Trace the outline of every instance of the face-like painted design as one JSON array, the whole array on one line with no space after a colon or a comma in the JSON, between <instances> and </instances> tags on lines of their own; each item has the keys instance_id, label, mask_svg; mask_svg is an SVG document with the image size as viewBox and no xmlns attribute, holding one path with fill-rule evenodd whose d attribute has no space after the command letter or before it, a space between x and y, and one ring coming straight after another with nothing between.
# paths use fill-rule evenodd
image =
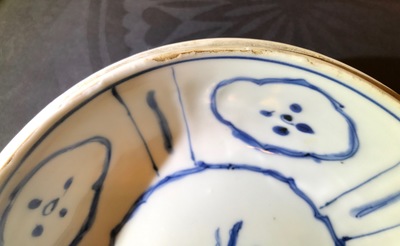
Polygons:
<instances>
[{"instance_id":1,"label":"face-like painted design","mask_svg":"<svg viewBox=\"0 0 400 246\"><path fill-rule=\"evenodd\" d=\"M212 93L211 100L211 109L218 120L231 128L234 136L256 148L295 157L310 157L320 160L342 160L350 157L358 150L358 141L354 124L350 118L344 111L344 106L339 103L322 90L302 79L267 79L236 78L227 80L218 84Z\"/></svg>"},{"instance_id":2,"label":"face-like painted design","mask_svg":"<svg viewBox=\"0 0 400 246\"><path fill-rule=\"evenodd\" d=\"M111 147L109 141L100 137L94 137L58 151L54 153L42 161L23 179L10 196L10 201L5 211L2 215L0 227L1 245L57 245L61 244L70 245L77 244L84 234L91 226L93 222L101 189L108 169Z\"/></svg>"}]
</instances>

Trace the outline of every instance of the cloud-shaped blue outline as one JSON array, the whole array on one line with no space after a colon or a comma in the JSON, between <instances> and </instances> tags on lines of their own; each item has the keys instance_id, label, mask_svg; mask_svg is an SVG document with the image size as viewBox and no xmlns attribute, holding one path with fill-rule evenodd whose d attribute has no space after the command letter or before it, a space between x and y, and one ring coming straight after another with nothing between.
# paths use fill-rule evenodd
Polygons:
<instances>
[{"instance_id":1,"label":"cloud-shaped blue outline","mask_svg":"<svg viewBox=\"0 0 400 246\"><path fill-rule=\"evenodd\" d=\"M96 143L104 146L105 158L102 164L102 170L100 175L90 188L94 193L88 213L87 217L77 233L72 240L69 245L77 245L93 225L103 185L105 179L110 165L111 153L111 142L106 138L99 136L95 136L69 146L55 152L40 162L26 175L9 196L9 202L3 213L0 217L0 246L3 246L4 242L4 233L9 214L21 192L33 176L40 172L41 168L49 163L54 159L61 155L69 153L74 150L86 145Z\"/></svg>"},{"instance_id":2,"label":"cloud-shaped blue outline","mask_svg":"<svg viewBox=\"0 0 400 246\"><path fill-rule=\"evenodd\" d=\"M216 118L222 123L231 128L232 133L235 137L256 148L265 150L276 153L298 158L309 157L319 160L327 160L331 161L342 160L352 157L357 151L359 147L359 141L357 135L355 124L351 118L342 110L342 105L322 90L303 79L277 78L270 78L256 79L248 77L236 77L221 82L215 87L211 94L211 109ZM218 111L218 106L216 100L216 95L219 89L223 87L239 81L252 83L261 86L268 84L289 84L302 86L315 91L325 96L330 101L333 108L344 117L348 125L349 141L349 146L347 150L343 152L328 154L319 154L311 152L304 152L280 147L275 145L262 143L252 136L236 127L232 122L225 119L222 116Z\"/></svg>"}]
</instances>

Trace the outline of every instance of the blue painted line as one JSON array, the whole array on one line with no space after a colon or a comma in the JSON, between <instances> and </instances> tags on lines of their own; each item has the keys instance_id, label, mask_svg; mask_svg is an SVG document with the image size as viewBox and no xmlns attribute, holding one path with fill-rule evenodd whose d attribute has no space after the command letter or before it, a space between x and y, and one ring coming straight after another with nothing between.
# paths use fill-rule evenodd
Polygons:
<instances>
[{"instance_id":1,"label":"blue painted line","mask_svg":"<svg viewBox=\"0 0 400 246\"><path fill-rule=\"evenodd\" d=\"M149 91L147 94L147 102L150 108L152 109L156 116L158 120L159 126L160 127L164 142L164 147L167 152L170 153L173 151L173 137L167 120L164 114L160 108L155 97L155 91Z\"/></svg>"},{"instance_id":2,"label":"blue painted line","mask_svg":"<svg viewBox=\"0 0 400 246\"><path fill-rule=\"evenodd\" d=\"M218 228L215 232L215 236L214 234L216 242L215 246L222 246L221 244L220 229Z\"/></svg>"},{"instance_id":3,"label":"blue painted line","mask_svg":"<svg viewBox=\"0 0 400 246\"><path fill-rule=\"evenodd\" d=\"M381 233L394 229L395 229L400 227L400 224L395 224L395 225L378 230L371 232L359 235L353 236L346 236L341 239L345 242L362 238L369 236L375 235Z\"/></svg>"},{"instance_id":4,"label":"blue painted line","mask_svg":"<svg viewBox=\"0 0 400 246\"><path fill-rule=\"evenodd\" d=\"M389 172L396 168L400 165L400 162L392 166L373 176L365 181L346 191L340 194L334 198L327 202L322 206L319 208L322 209L326 207L329 206L335 202L339 199L348 194L354 191L372 181Z\"/></svg>"},{"instance_id":5,"label":"blue painted line","mask_svg":"<svg viewBox=\"0 0 400 246\"><path fill-rule=\"evenodd\" d=\"M129 108L122 98L119 94L116 88L114 86L111 91L113 96L117 99L117 100L124 108L130 120L139 136L143 145L144 145L145 149L151 163L153 169L159 177L158 168L154 159L152 155L149 147L145 139L136 122L132 114L131 113Z\"/></svg>"},{"instance_id":6,"label":"blue painted line","mask_svg":"<svg viewBox=\"0 0 400 246\"><path fill-rule=\"evenodd\" d=\"M196 166L196 158L193 149L191 137L190 130L186 114L183 103L181 91L177 81L175 71L173 67L171 67L173 80L178 94L179 105L180 105L182 115L184 120L185 128L187 135L188 142L190 150L191 159L194 163Z\"/></svg>"},{"instance_id":7,"label":"blue painted line","mask_svg":"<svg viewBox=\"0 0 400 246\"><path fill-rule=\"evenodd\" d=\"M397 192L386 197L373 202L371 202L362 206L360 206L351 210L351 214L355 217L357 218L361 218L365 216L380 210L399 201L400 201L400 192Z\"/></svg>"},{"instance_id":8,"label":"blue painted line","mask_svg":"<svg viewBox=\"0 0 400 246\"><path fill-rule=\"evenodd\" d=\"M228 246L236 246L240 230L241 230L243 223L243 221L238 221L240 222L235 223L231 230L230 231L230 237L228 242Z\"/></svg>"}]
</instances>

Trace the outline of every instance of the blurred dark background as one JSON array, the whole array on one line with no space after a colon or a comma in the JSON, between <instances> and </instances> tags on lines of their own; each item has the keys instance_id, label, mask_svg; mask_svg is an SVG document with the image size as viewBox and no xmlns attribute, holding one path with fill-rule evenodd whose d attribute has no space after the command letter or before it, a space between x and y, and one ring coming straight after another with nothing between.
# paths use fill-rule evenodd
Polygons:
<instances>
[{"instance_id":1,"label":"blurred dark background","mask_svg":"<svg viewBox=\"0 0 400 246\"><path fill-rule=\"evenodd\" d=\"M399 93L400 89L400 80L396 73L400 70L400 0L333 0L329 1L293 0L123 0L0 0L0 150L36 114L52 100L76 83L98 70L108 65L133 54L165 44L192 39L218 37L241 37L261 39L283 42L312 50L342 61L377 79Z\"/></svg>"}]
</instances>

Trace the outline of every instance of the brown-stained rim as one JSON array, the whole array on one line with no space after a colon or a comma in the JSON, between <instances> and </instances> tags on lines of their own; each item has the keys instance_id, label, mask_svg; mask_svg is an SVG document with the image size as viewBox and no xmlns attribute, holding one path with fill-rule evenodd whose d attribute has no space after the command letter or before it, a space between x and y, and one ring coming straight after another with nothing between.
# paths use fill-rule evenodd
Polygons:
<instances>
[{"instance_id":1,"label":"brown-stained rim","mask_svg":"<svg viewBox=\"0 0 400 246\"><path fill-rule=\"evenodd\" d=\"M398 101L400 102L400 94L397 93L389 87L373 78L366 74L346 64L336 60L320 54L312 52L306 54L301 52L297 52L293 50L292 52L312 57L313 58L321 61L330 63L338 67L339 68L349 72L361 78L365 81L372 84L373 85L378 89L383 92L388 94Z\"/></svg>"},{"instance_id":2,"label":"brown-stained rim","mask_svg":"<svg viewBox=\"0 0 400 246\"><path fill-rule=\"evenodd\" d=\"M202 39L178 43L167 45L145 52L137 54L137 58L151 57L152 60L159 62L169 62L176 59L191 55L203 53L227 53L231 52L250 53L254 55L260 55L275 51L302 56L306 58L308 57L319 61L323 63L331 64L338 68L348 72L360 78L364 81L372 85L381 92L400 102L400 95L387 86L366 74L346 64L334 59L316 52L295 46L271 41L254 39L238 38L213 38L211 39Z\"/></svg>"}]
</instances>

